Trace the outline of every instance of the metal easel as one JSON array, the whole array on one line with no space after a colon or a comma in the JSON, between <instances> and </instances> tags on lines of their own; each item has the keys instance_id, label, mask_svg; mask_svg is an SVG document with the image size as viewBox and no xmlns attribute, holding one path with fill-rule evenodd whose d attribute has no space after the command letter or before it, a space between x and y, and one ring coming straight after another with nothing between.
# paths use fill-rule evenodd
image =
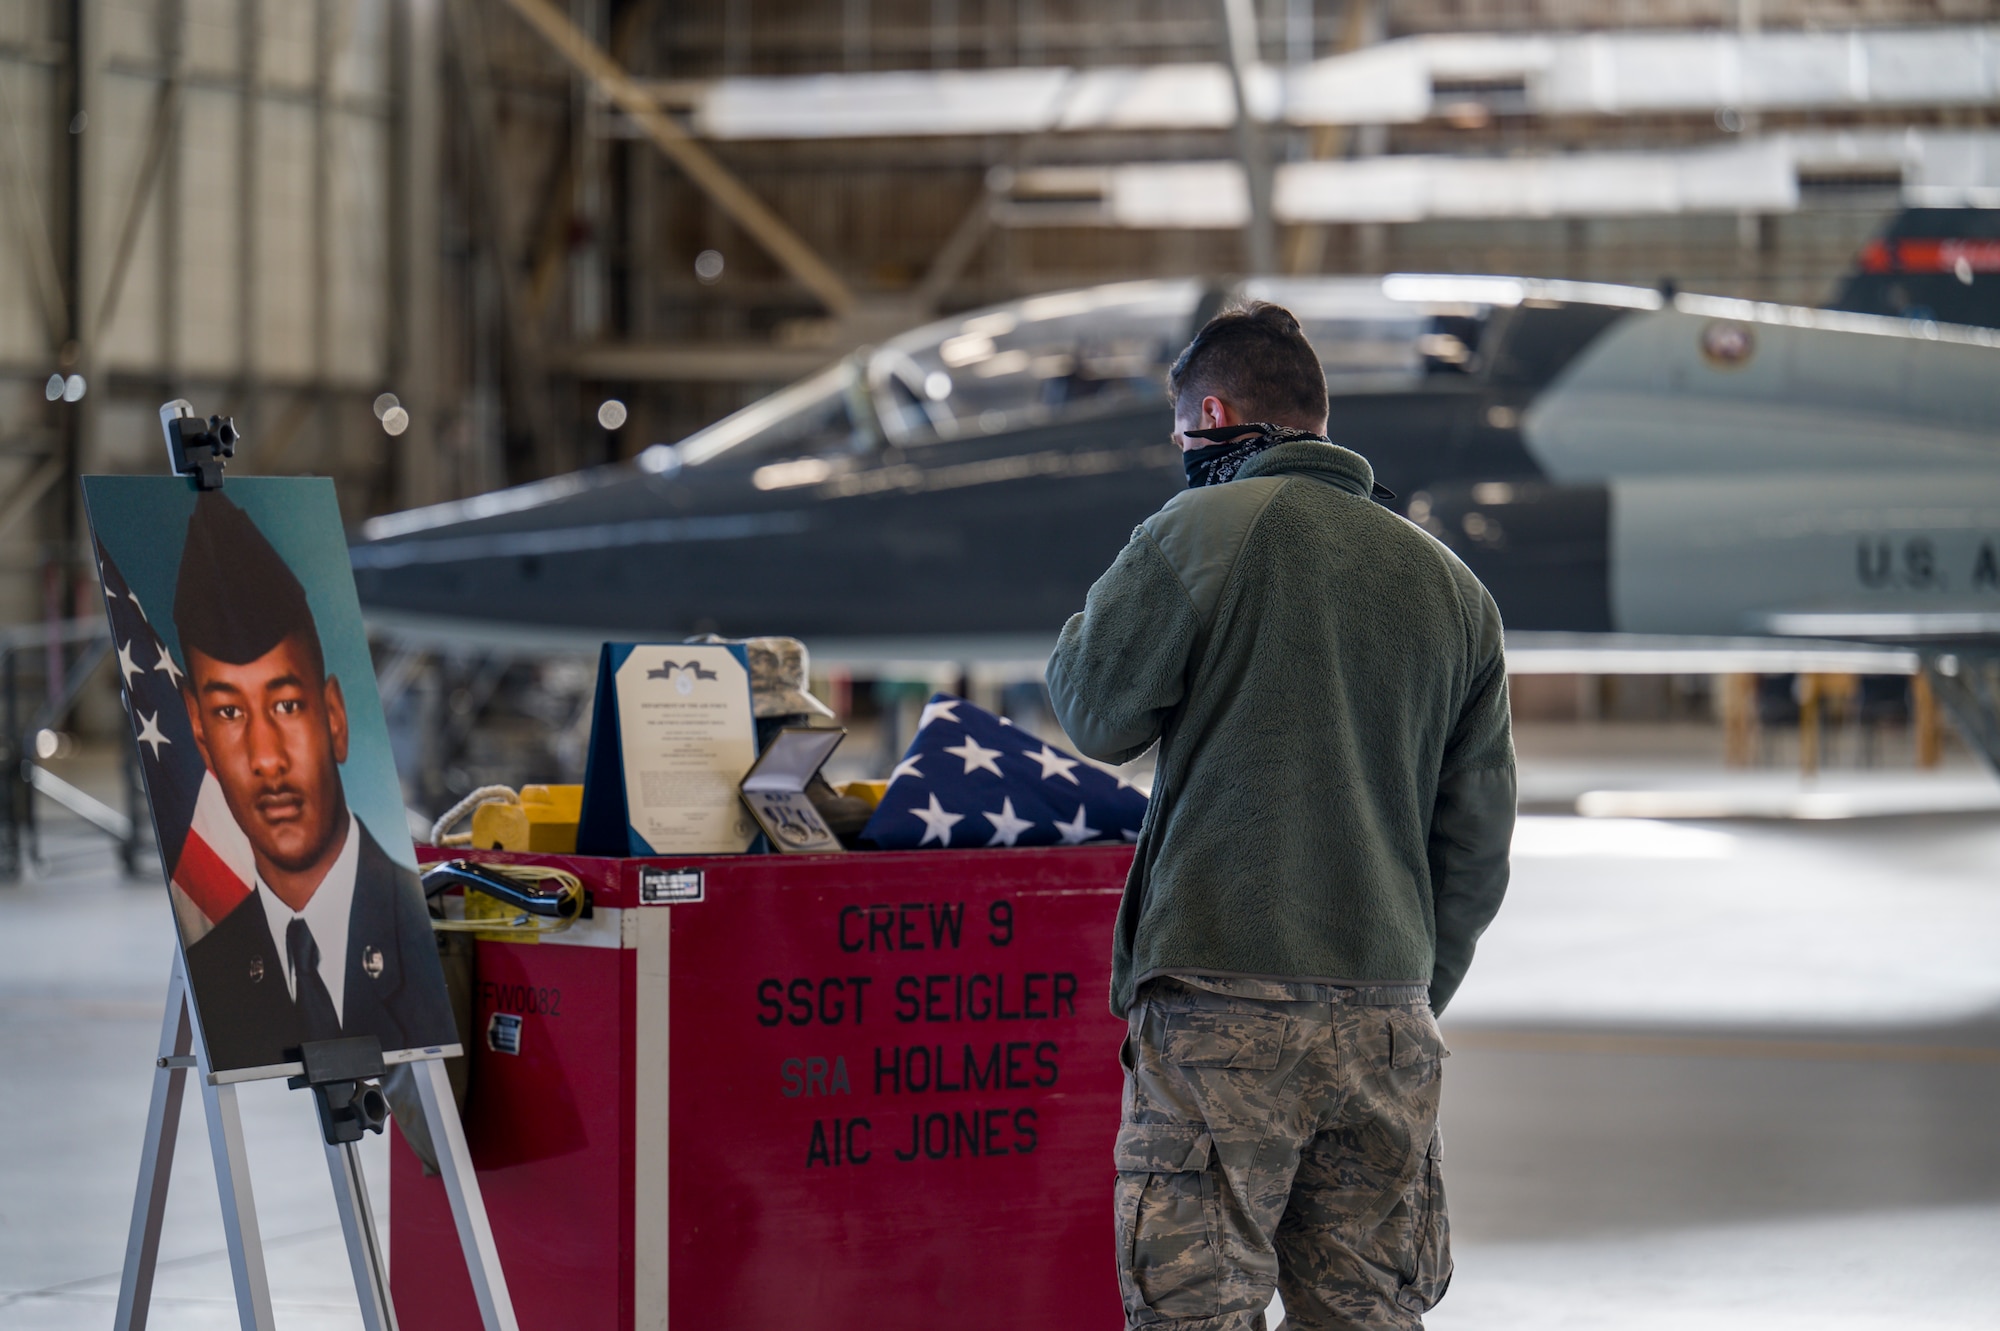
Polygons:
<instances>
[{"instance_id":1,"label":"metal easel","mask_svg":"<svg viewBox=\"0 0 2000 1331\"><path fill-rule=\"evenodd\" d=\"M196 1022L182 952L175 948L115 1322L116 1331L141 1331L147 1324L187 1073L195 1070L205 1109L240 1323L244 1331L276 1331L235 1086L216 1078ZM378 1087L367 1079L385 1071L379 1043L367 1038L315 1042L303 1046L301 1064L259 1071L265 1075L292 1073L291 1086L312 1088L319 1108L329 1169L366 1331L398 1331L385 1261L356 1145L364 1131L380 1131L388 1112ZM457 1046L424 1051L416 1065L419 1096L486 1331L518 1331L518 1325L443 1061ZM161 416L176 474L193 476L201 489L221 488L223 462L233 454L237 436L232 424L214 417L204 424L185 400L163 405Z\"/></svg>"},{"instance_id":2,"label":"metal easel","mask_svg":"<svg viewBox=\"0 0 2000 1331\"><path fill-rule=\"evenodd\" d=\"M142 1331L147 1322L187 1074L195 1070L205 1107L240 1322L245 1331L275 1331L235 1084L215 1080L192 1013L183 963L177 949L169 985L115 1323L116 1331ZM419 1066L418 1090L486 1331L519 1331L472 1163L440 1056L424 1058ZM398 1325L389 1293L387 1271L356 1147L357 1129L347 1141L325 1144L326 1156L365 1326L370 1331L395 1331Z\"/></svg>"}]
</instances>

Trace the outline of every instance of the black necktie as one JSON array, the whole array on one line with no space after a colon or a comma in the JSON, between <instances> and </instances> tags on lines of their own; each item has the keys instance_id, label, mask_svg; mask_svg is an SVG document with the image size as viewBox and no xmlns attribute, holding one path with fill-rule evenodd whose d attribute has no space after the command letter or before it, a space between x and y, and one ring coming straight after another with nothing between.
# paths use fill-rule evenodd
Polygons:
<instances>
[{"instance_id":1,"label":"black necktie","mask_svg":"<svg viewBox=\"0 0 2000 1331\"><path fill-rule=\"evenodd\" d=\"M304 918L295 918L288 924L286 944L296 988L296 1003L302 1019L305 1039L314 1041L338 1038L342 1035L341 1024L328 990L319 973L319 949Z\"/></svg>"}]
</instances>

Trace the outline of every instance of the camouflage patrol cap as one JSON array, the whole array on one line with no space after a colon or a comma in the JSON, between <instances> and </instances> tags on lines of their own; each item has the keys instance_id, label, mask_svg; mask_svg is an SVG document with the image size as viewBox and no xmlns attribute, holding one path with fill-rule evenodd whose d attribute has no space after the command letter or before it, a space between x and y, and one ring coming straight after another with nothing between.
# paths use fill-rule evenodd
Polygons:
<instances>
[{"instance_id":1,"label":"camouflage patrol cap","mask_svg":"<svg viewBox=\"0 0 2000 1331\"><path fill-rule=\"evenodd\" d=\"M172 611L183 654L193 650L230 665L243 665L264 656L288 637L301 636L315 661L320 660L320 646L315 622L302 583L247 514L219 491L199 493L182 552Z\"/></svg>"},{"instance_id":2,"label":"camouflage patrol cap","mask_svg":"<svg viewBox=\"0 0 2000 1331\"><path fill-rule=\"evenodd\" d=\"M759 719L784 716L815 715L832 718L836 713L808 692L809 655L803 643L792 637L774 636L740 639L725 639L709 633L687 641L715 645L739 645L744 647L748 662L753 698L754 715Z\"/></svg>"}]
</instances>

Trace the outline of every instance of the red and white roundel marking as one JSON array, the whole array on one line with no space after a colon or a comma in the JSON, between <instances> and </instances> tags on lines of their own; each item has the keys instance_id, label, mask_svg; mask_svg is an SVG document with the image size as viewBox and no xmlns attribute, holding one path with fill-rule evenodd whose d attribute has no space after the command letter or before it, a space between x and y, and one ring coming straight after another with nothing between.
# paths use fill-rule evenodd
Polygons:
<instances>
[{"instance_id":1,"label":"red and white roundel marking","mask_svg":"<svg viewBox=\"0 0 2000 1331\"><path fill-rule=\"evenodd\" d=\"M1747 325L1727 320L1709 322L1702 330L1699 344L1703 357L1709 364L1718 368L1739 368L1747 364L1755 351L1755 335Z\"/></svg>"}]
</instances>

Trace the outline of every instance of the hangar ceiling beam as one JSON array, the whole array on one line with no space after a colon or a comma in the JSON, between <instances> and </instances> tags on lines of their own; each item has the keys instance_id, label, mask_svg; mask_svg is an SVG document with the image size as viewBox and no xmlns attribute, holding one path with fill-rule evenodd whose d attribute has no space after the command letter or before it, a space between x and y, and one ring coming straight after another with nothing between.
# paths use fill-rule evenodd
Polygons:
<instances>
[{"instance_id":1,"label":"hangar ceiling beam","mask_svg":"<svg viewBox=\"0 0 2000 1331\"><path fill-rule=\"evenodd\" d=\"M145 146L127 192L115 250L91 328L94 338L106 339L116 319L146 213L168 161L174 152L183 96L184 72L179 53L176 14L164 14L160 82L155 90ZM170 285L177 275L172 259L177 250L176 211L169 199L160 208L161 279ZM176 340L171 334L174 294L170 290L160 302L163 333L161 341L169 359L169 380Z\"/></svg>"},{"instance_id":2,"label":"hangar ceiling beam","mask_svg":"<svg viewBox=\"0 0 2000 1331\"><path fill-rule=\"evenodd\" d=\"M993 229L998 202L1013 178L1012 168L997 168L988 172L977 196L933 257L929 265L911 292L910 304L920 315L927 316L934 313L952 284L961 276Z\"/></svg>"},{"instance_id":3,"label":"hangar ceiling beam","mask_svg":"<svg viewBox=\"0 0 2000 1331\"><path fill-rule=\"evenodd\" d=\"M1372 42L1378 42L1386 25L1385 0L1347 0L1347 7L1336 56L1348 56ZM1291 227L1286 239L1284 271L1294 274L1317 273L1323 265L1327 232L1325 224L1305 223ZM1350 127L1345 125L1321 125L1312 127L1307 146L1307 159L1312 160L1335 160L1345 155Z\"/></svg>"},{"instance_id":4,"label":"hangar ceiling beam","mask_svg":"<svg viewBox=\"0 0 2000 1331\"><path fill-rule=\"evenodd\" d=\"M1331 223L1409 223L1444 218L1605 218L1736 212L1791 213L1802 208L1802 178L1881 175L1909 207L2000 207L2000 132L1905 130L1801 131L1687 149L1584 152L1501 158L1423 154L1287 162L1275 168L1275 214L1281 223L1303 226ZM1249 215L1240 162L1219 159L1032 168L1018 172L995 209L1001 225L1226 230L1244 227Z\"/></svg>"},{"instance_id":5,"label":"hangar ceiling beam","mask_svg":"<svg viewBox=\"0 0 2000 1331\"><path fill-rule=\"evenodd\" d=\"M629 342L588 345L576 349L565 358L568 371L582 380L783 383L810 375L846 353L846 346L793 348L759 343L709 342Z\"/></svg>"},{"instance_id":6,"label":"hangar ceiling beam","mask_svg":"<svg viewBox=\"0 0 2000 1331\"><path fill-rule=\"evenodd\" d=\"M555 146L561 157L554 173L555 185L546 192L532 256L527 294L529 318L541 319L557 289L558 279L567 256L573 215L572 202L577 181L578 160L571 143L560 139ZM640 35L652 21L660 0L637 0L621 10L611 36L610 57L622 67Z\"/></svg>"},{"instance_id":7,"label":"hangar ceiling beam","mask_svg":"<svg viewBox=\"0 0 2000 1331\"><path fill-rule=\"evenodd\" d=\"M835 315L846 315L856 306L855 296L842 278L766 204L659 107L653 95L635 82L625 69L547 0L506 0L509 5L619 109L631 117L652 142Z\"/></svg>"},{"instance_id":8,"label":"hangar ceiling beam","mask_svg":"<svg viewBox=\"0 0 2000 1331\"><path fill-rule=\"evenodd\" d=\"M478 26L472 0L448 0L446 12L454 29L456 68L465 87L466 127L476 169L474 232L494 269L508 354L514 373L508 376L507 389L520 409L542 471L554 472L563 465L550 399L546 359L538 329L527 315L527 295L511 249L513 205L522 196L501 146L491 64L483 30Z\"/></svg>"},{"instance_id":9,"label":"hangar ceiling beam","mask_svg":"<svg viewBox=\"0 0 2000 1331\"><path fill-rule=\"evenodd\" d=\"M1990 23L1838 32L1649 32L1466 34L1407 37L1354 47L1296 67L1251 64L1243 81L1251 110L1260 121L1297 127L1413 124L1452 115L1611 118L1639 115L1708 116L1715 112L1888 111L1919 108L1987 109L2000 95L2000 25ZM1228 130L1237 118L1229 61L1120 66L1036 66L743 76L637 84L655 103L688 107L695 134L714 141Z\"/></svg>"},{"instance_id":10,"label":"hangar ceiling beam","mask_svg":"<svg viewBox=\"0 0 2000 1331\"><path fill-rule=\"evenodd\" d=\"M1224 43L1235 113L1234 129L1243 178L1247 185L1249 210L1245 232L1245 258L1250 272L1273 272L1276 253L1272 198L1272 170L1268 140L1251 104L1249 86L1259 62L1256 16L1250 0L1221 0Z\"/></svg>"},{"instance_id":11,"label":"hangar ceiling beam","mask_svg":"<svg viewBox=\"0 0 2000 1331\"><path fill-rule=\"evenodd\" d=\"M62 278L44 209L21 137L7 84L0 81L0 192L7 196L19 251L30 272L51 349L60 347L69 337L69 323Z\"/></svg>"}]
</instances>

